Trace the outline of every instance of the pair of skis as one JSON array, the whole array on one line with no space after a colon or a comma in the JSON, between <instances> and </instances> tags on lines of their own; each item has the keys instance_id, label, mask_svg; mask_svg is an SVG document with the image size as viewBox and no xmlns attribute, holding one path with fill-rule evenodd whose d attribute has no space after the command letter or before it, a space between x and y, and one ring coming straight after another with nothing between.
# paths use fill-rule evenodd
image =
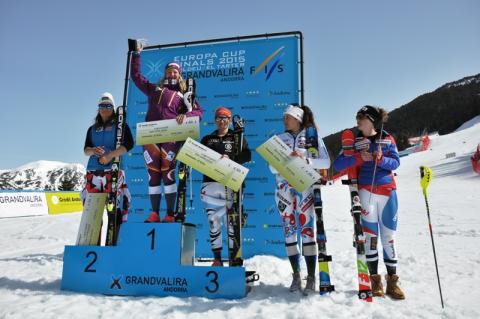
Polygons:
<instances>
[{"instance_id":1,"label":"pair of skis","mask_svg":"<svg viewBox=\"0 0 480 319\"><path fill-rule=\"evenodd\" d=\"M365 238L361 224L361 205L358 190L356 167L348 170L348 180L341 182L349 186L351 199L351 212L354 223L354 245L356 249L357 257L357 269L359 286L358 293L359 298L368 302L372 302L373 298L365 251ZM327 242L323 219L323 208L320 189L323 181L319 180L313 185L314 207L316 216L318 255L318 263L320 283L319 284L319 292L321 296L335 290L331 283L328 262L332 261L331 256L327 254L326 243ZM308 127L306 130L306 144L307 150L311 157L318 157L318 142L317 133L314 127ZM342 133L342 147L345 155L350 156L354 154L354 145L355 139L352 131L347 130Z\"/></svg>"},{"instance_id":2,"label":"pair of skis","mask_svg":"<svg viewBox=\"0 0 480 319\"><path fill-rule=\"evenodd\" d=\"M243 266L242 251L242 242L241 229L244 225L243 224L244 220L243 215L243 184L237 192L232 191L232 204L231 208L227 209L228 238L229 253L229 266ZM244 125L244 120L238 115L233 115L233 121L234 131L233 156L237 157L243 149ZM226 195L230 192L226 187Z\"/></svg>"},{"instance_id":3,"label":"pair of skis","mask_svg":"<svg viewBox=\"0 0 480 319\"><path fill-rule=\"evenodd\" d=\"M191 168L184 163L180 163L178 170L178 177L177 196L175 214L175 222L183 223L185 221L186 211L187 184L187 180L191 177ZM195 104L196 90L196 84L194 78L187 78L186 81L187 87L187 91L186 91L188 103L191 107L187 107L184 111L185 113L189 111L193 108ZM190 207L192 207L192 195L190 198ZM190 192L192 192L191 185L190 186Z\"/></svg>"},{"instance_id":4,"label":"pair of skis","mask_svg":"<svg viewBox=\"0 0 480 319\"><path fill-rule=\"evenodd\" d=\"M318 258L319 280L319 290L320 296L334 291L334 285L331 284L329 268L328 263L332 261L332 257L327 254L326 245L327 241L323 218L323 203L321 197L321 184L326 185L320 178L313 186L314 207L316 218L316 240L318 248ZM316 158L319 156L318 143L318 137L317 130L312 126L306 127L306 148L308 153L311 158Z\"/></svg>"},{"instance_id":5,"label":"pair of skis","mask_svg":"<svg viewBox=\"0 0 480 319\"><path fill-rule=\"evenodd\" d=\"M121 156L116 156L113 161L111 171L111 190L107 198L107 216L108 218L107 227L106 246L112 246L116 245L119 230L121 222L121 217L118 212L120 200L118 196L119 183L118 182L120 167ZM124 138L124 134L126 123L126 113L125 106L122 105L117 108L116 148L117 149L122 145Z\"/></svg>"},{"instance_id":6,"label":"pair of skis","mask_svg":"<svg viewBox=\"0 0 480 319\"><path fill-rule=\"evenodd\" d=\"M351 213L354 224L354 247L356 248L357 262L357 271L359 287L358 290L358 296L359 298L368 302L372 302L373 298L370 279L369 272L366 260L365 239L361 223L361 217L362 209L358 190L357 167L352 167L347 170L347 180L342 180L342 184L348 185L350 191L351 205ZM354 133L350 130L345 130L342 134L342 148L344 156L353 156L356 148L362 148L365 146L359 145L355 145L355 140Z\"/></svg>"}]
</instances>

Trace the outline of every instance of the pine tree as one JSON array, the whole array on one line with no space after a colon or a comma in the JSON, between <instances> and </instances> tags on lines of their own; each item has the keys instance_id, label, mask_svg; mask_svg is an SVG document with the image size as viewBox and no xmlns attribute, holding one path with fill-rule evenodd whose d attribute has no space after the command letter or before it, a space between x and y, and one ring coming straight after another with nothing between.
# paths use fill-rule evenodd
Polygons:
<instances>
[{"instance_id":1,"label":"pine tree","mask_svg":"<svg viewBox=\"0 0 480 319\"><path fill-rule=\"evenodd\" d=\"M64 176L61 181L61 185L58 188L58 190L65 191L70 191L74 190L75 185L72 181L71 179L68 179Z\"/></svg>"}]
</instances>

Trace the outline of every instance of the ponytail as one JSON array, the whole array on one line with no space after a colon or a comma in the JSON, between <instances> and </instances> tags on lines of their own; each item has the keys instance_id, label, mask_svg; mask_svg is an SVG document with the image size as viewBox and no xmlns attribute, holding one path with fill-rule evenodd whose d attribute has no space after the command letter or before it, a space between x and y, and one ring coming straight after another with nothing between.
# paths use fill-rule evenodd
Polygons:
<instances>
[{"instance_id":1,"label":"ponytail","mask_svg":"<svg viewBox=\"0 0 480 319\"><path fill-rule=\"evenodd\" d=\"M313 113L311 109L308 106L304 105L299 107L301 107L301 108L304 112L303 118L301 126L302 129L306 128L310 126L314 127L317 131L318 129L315 122Z\"/></svg>"}]
</instances>

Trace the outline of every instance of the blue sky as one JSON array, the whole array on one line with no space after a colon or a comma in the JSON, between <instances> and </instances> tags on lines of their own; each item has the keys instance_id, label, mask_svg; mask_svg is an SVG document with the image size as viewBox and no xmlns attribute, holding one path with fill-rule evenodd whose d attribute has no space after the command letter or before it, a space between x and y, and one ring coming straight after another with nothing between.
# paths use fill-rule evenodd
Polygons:
<instances>
[{"instance_id":1,"label":"blue sky","mask_svg":"<svg viewBox=\"0 0 480 319\"><path fill-rule=\"evenodd\" d=\"M86 130L95 115L98 95L106 90L112 92L118 102L122 101L126 62L127 38L147 38L151 45L245 35L300 30L304 35L305 82L305 102L314 109L322 136L354 125L354 116L357 109L364 104L380 105L392 110L447 82L480 72L480 2L475 0L439 1L424 0L380 1L216 1L61 1L29 1L2 1L0 5L0 92L1 119L0 132L2 147L0 169L10 169L35 160L53 160L86 163L83 146Z\"/></svg>"}]
</instances>

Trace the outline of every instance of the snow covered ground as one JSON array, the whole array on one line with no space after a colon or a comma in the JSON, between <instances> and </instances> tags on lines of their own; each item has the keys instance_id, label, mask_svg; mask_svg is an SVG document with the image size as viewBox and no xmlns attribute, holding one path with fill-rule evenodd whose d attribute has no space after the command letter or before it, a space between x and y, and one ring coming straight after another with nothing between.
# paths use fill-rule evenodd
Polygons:
<instances>
[{"instance_id":1,"label":"snow covered ground","mask_svg":"<svg viewBox=\"0 0 480 319\"><path fill-rule=\"evenodd\" d=\"M246 261L248 268L257 269L262 280L246 298L239 300L210 300L203 298L114 297L73 293L60 290L63 247L75 241L80 214L4 219L0 220L0 318L210 318L383 318L480 318L480 250L480 177L471 170L469 158L480 141L480 117L476 121L449 135L439 136L432 140L431 150L403 157L397 178L399 202L399 229L397 234L398 270L402 287L408 298L404 301L395 301L388 298L376 299L370 304L360 301L356 295L357 282L354 263L355 257L352 241L352 223L349 211L349 197L347 188L339 183L324 188L323 193L326 230L329 240L327 248L333 259L331 266L332 281L337 291L327 296L316 295L305 298L287 291L291 276L288 260L268 256L257 256ZM419 182L419 165L430 165L434 174L429 190L429 200L445 305L445 310L441 309L425 205ZM447 159L445 154L454 152L456 156ZM380 270L385 273L384 265L380 262Z\"/></svg>"}]
</instances>

